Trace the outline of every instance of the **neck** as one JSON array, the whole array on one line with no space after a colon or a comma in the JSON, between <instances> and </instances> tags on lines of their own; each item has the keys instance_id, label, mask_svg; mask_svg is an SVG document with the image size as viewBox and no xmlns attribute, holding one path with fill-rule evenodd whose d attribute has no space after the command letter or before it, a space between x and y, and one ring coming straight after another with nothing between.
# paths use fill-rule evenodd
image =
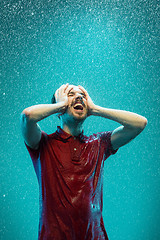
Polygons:
<instances>
[{"instance_id":1,"label":"neck","mask_svg":"<svg viewBox=\"0 0 160 240\"><path fill-rule=\"evenodd\" d=\"M74 122L74 124L71 124L62 122L61 125L61 127L64 131L73 136L78 136L82 131L82 122Z\"/></svg>"}]
</instances>

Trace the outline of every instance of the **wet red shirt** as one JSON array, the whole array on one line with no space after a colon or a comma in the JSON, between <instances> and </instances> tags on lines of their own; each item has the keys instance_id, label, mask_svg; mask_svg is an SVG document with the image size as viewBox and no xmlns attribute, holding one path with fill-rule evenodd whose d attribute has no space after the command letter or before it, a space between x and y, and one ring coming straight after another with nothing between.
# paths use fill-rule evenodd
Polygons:
<instances>
[{"instance_id":1,"label":"wet red shirt","mask_svg":"<svg viewBox=\"0 0 160 240\"><path fill-rule=\"evenodd\" d=\"M40 210L39 233L39 240L104 240L108 239L104 226L102 215L102 200L103 172L104 160L116 152L112 149L110 137L111 137L111 132L105 132L94 134L88 137L83 135L83 132L77 137L72 136L65 132L59 126L55 133L49 135L43 132L38 150L34 150L26 146L31 156L39 184L40 198Z\"/></svg>"}]
</instances>

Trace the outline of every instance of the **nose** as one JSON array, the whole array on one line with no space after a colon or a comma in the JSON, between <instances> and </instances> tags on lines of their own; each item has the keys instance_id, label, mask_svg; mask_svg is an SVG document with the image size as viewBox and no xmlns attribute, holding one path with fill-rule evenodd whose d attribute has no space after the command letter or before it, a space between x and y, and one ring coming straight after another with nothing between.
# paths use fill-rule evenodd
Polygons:
<instances>
[{"instance_id":1,"label":"nose","mask_svg":"<svg viewBox=\"0 0 160 240\"><path fill-rule=\"evenodd\" d=\"M75 95L76 99L78 99L76 98L82 99L82 95L80 93L76 93L76 97Z\"/></svg>"}]
</instances>

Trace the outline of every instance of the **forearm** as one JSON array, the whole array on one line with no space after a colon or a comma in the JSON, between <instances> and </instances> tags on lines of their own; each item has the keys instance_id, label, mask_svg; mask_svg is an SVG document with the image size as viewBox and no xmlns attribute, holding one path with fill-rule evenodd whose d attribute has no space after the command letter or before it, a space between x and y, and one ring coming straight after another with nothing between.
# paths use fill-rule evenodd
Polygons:
<instances>
[{"instance_id":1,"label":"forearm","mask_svg":"<svg viewBox=\"0 0 160 240\"><path fill-rule=\"evenodd\" d=\"M127 111L122 110L110 109L102 107L96 105L94 109L92 110L92 114L95 116L99 116L104 117L111 120L115 121L121 124L126 127L131 128L142 128L142 129L146 126L147 122L147 119L144 117L135 113L134 113Z\"/></svg>"},{"instance_id":2,"label":"forearm","mask_svg":"<svg viewBox=\"0 0 160 240\"><path fill-rule=\"evenodd\" d=\"M27 108L23 110L22 115L25 115L29 121L36 122L37 122L53 114L61 112L65 109L65 106L63 102L58 102L60 103L50 104L41 104L32 106Z\"/></svg>"}]
</instances>

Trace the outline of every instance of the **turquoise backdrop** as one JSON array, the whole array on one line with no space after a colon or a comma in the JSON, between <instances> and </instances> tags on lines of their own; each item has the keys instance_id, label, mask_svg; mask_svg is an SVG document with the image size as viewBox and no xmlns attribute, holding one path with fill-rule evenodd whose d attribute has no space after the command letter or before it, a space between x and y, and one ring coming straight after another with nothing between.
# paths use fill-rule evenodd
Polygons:
<instances>
[{"instance_id":1,"label":"turquoise backdrop","mask_svg":"<svg viewBox=\"0 0 160 240\"><path fill-rule=\"evenodd\" d=\"M151 0L40 0L1 0L0 40L1 60L1 85L0 89L1 97L1 136L0 141L1 145L0 182L0 240L36 240L38 228L38 184L31 160L23 142L19 121L21 111L28 106L43 103L49 103L54 91L64 83L80 84L85 87L95 103L104 107L132 111L145 116L148 120L148 124L145 130L133 141L119 150L115 155L110 157L105 163L104 186L104 200L103 213L105 225L110 240L160 240L160 234L160 141L160 94L158 48L159 25L158 20L158 1ZM86 135L102 131L112 130L120 125L116 123L100 117L89 117L84 124L84 131ZM40 122L41 128L48 133L52 133L60 123L56 116L52 116Z\"/></svg>"}]
</instances>

